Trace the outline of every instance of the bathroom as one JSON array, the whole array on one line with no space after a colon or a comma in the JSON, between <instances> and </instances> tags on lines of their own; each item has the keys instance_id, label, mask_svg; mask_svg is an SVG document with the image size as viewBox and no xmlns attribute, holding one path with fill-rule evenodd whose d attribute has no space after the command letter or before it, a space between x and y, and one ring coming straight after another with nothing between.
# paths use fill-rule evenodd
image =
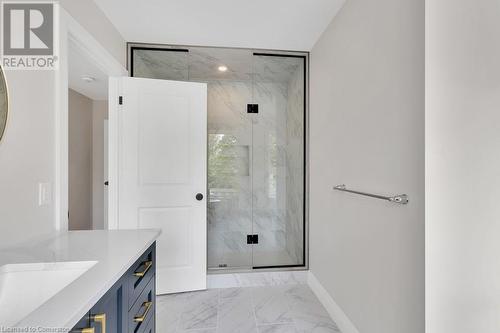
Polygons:
<instances>
[{"instance_id":1,"label":"bathroom","mask_svg":"<svg viewBox=\"0 0 500 333\"><path fill-rule=\"evenodd\" d=\"M0 65L0 331L49 331L95 333L229 333L238 332L427 333L498 332L500 304L497 259L500 211L495 200L500 193L498 146L500 47L500 8L495 1L407 0L318 0L228 1L37 0L1 2Z\"/></svg>"}]
</instances>

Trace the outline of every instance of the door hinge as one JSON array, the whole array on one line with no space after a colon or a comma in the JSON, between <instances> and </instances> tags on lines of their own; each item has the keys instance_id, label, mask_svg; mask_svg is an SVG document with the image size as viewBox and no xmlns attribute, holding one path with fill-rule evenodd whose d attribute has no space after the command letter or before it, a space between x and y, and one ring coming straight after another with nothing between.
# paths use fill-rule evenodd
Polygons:
<instances>
[{"instance_id":1,"label":"door hinge","mask_svg":"<svg viewBox=\"0 0 500 333\"><path fill-rule=\"evenodd\" d=\"M252 235L247 235L247 244L258 244L258 235L256 234Z\"/></svg>"},{"instance_id":2,"label":"door hinge","mask_svg":"<svg viewBox=\"0 0 500 333\"><path fill-rule=\"evenodd\" d=\"M123 96L119 96L119 105L123 105Z\"/></svg>"},{"instance_id":3,"label":"door hinge","mask_svg":"<svg viewBox=\"0 0 500 333\"><path fill-rule=\"evenodd\" d=\"M259 105L257 104L247 104L247 113L258 113L259 111Z\"/></svg>"}]
</instances>

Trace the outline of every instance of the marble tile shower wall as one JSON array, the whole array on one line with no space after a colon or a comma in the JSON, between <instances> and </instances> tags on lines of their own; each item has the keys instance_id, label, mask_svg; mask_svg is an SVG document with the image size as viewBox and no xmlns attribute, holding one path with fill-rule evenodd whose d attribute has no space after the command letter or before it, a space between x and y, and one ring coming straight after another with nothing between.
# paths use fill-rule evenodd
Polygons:
<instances>
[{"instance_id":1,"label":"marble tile shower wall","mask_svg":"<svg viewBox=\"0 0 500 333\"><path fill-rule=\"evenodd\" d=\"M209 136L229 136L233 145L231 153L236 174L228 175L219 174L210 176L232 178L233 187L226 184L225 188L210 188L209 217L209 267L216 267L220 264L225 264L229 267L247 267L272 264L268 260L273 260L272 256L261 255L257 252L266 253L285 252L286 246L286 167L285 162L287 93L285 83L260 82L212 81L208 83L208 101L209 113L208 118ZM259 115L250 115L246 113L246 104L252 102L259 104ZM246 234L259 234L259 244L254 246L246 244Z\"/></svg>"},{"instance_id":2,"label":"marble tile shower wall","mask_svg":"<svg viewBox=\"0 0 500 333\"><path fill-rule=\"evenodd\" d=\"M189 52L172 52L161 50L134 50L133 76L149 78L203 82L208 83L209 200L208 205L208 267L215 268L225 264L229 267L241 267L287 265L302 263L303 141L303 68L299 65L302 59L259 56L254 56L251 50L232 49L190 48ZM246 243L247 234L259 234L259 244L253 246ZM259 114L248 114L246 108L247 103L259 103ZM217 66L223 62L230 69L225 73L217 72Z\"/></svg>"},{"instance_id":3,"label":"marble tile shower wall","mask_svg":"<svg viewBox=\"0 0 500 333\"><path fill-rule=\"evenodd\" d=\"M303 263L303 241L304 225L303 221L304 217L304 162L303 164L305 127L304 118L304 68L300 65L293 74L288 86L287 104L286 141L286 188L287 186L286 197L287 206L286 215L286 249L293 262L298 264Z\"/></svg>"},{"instance_id":4,"label":"marble tile shower wall","mask_svg":"<svg viewBox=\"0 0 500 333\"><path fill-rule=\"evenodd\" d=\"M251 121L246 112L246 105L252 97L252 82L222 81L208 82L208 107L209 161L208 246L208 267L218 267L221 263L231 267L248 267L252 265L252 246L246 244L246 235L252 233L252 192L251 169L252 126Z\"/></svg>"},{"instance_id":5,"label":"marble tile shower wall","mask_svg":"<svg viewBox=\"0 0 500 333\"><path fill-rule=\"evenodd\" d=\"M254 233L259 235L259 244L254 247L254 266L265 266L281 264L283 254L286 247L286 231L285 216L287 207L286 196L286 163L285 156L287 107L286 102L287 91L286 84L278 82L260 82L255 80L253 100L259 105L259 114L252 115L253 121L253 221Z\"/></svg>"},{"instance_id":6,"label":"marble tile shower wall","mask_svg":"<svg viewBox=\"0 0 500 333\"><path fill-rule=\"evenodd\" d=\"M158 79L188 81L189 77L188 64L188 53L184 52L167 52L160 50L143 50L139 49L134 51L133 56L133 66L132 70L134 78L135 77Z\"/></svg>"}]
</instances>

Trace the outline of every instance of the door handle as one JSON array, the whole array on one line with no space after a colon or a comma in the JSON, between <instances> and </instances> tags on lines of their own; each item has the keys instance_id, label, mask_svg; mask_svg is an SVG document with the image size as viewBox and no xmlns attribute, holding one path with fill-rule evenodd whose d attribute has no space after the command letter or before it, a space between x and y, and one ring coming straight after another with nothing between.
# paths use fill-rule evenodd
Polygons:
<instances>
[{"instance_id":1,"label":"door handle","mask_svg":"<svg viewBox=\"0 0 500 333\"><path fill-rule=\"evenodd\" d=\"M196 200L201 201L202 201L204 197L202 193L198 193L197 195L196 193Z\"/></svg>"}]
</instances>

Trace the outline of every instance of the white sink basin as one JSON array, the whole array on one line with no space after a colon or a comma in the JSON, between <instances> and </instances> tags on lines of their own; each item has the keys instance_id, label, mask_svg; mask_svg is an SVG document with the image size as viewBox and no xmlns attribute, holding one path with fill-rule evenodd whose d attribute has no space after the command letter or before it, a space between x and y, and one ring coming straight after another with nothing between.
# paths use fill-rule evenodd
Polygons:
<instances>
[{"instance_id":1,"label":"white sink basin","mask_svg":"<svg viewBox=\"0 0 500 333\"><path fill-rule=\"evenodd\" d=\"M0 323L4 326L11 326L17 323L88 270L98 262L94 261L85 261L83 262L65 262L45 263L23 264L11 264L0 267Z\"/></svg>"}]
</instances>

